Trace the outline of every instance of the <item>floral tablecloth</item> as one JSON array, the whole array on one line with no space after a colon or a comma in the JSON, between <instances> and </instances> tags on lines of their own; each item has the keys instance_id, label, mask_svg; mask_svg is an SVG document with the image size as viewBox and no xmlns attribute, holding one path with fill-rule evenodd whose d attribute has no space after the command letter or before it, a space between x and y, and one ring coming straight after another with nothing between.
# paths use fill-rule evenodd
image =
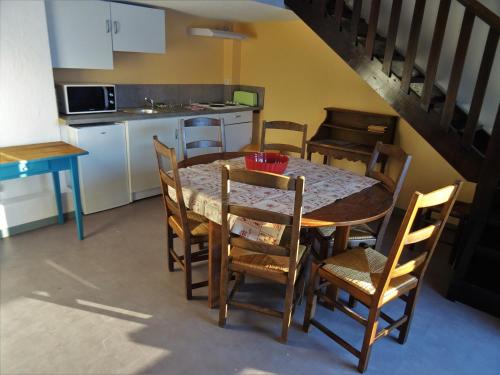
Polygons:
<instances>
[{"instance_id":1,"label":"floral tablecloth","mask_svg":"<svg viewBox=\"0 0 500 375\"><path fill-rule=\"evenodd\" d=\"M315 164L307 160L290 157L288 167L284 175L294 177L305 176L305 188L303 198L303 214L310 212L333 203L337 200L359 192L376 184L378 181L369 177L361 176L349 171L325 165ZM188 208L216 223L221 223L221 165L228 164L232 169L239 168L245 168L244 157L227 160L221 160L208 164L201 164L179 169L184 200ZM294 199L294 192L253 186L232 182L230 197L231 203L293 215ZM232 232L253 240L275 244L279 242L284 229L283 225L264 223L237 217L231 215L229 219ZM175 191L170 188L169 195L176 200Z\"/></svg>"}]
</instances>

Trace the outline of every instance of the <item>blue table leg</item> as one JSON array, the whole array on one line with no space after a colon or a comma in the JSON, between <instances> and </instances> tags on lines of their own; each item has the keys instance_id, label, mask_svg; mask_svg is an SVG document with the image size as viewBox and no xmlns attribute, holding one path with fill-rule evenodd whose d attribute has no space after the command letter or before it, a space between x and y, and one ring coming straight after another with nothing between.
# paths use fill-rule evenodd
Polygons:
<instances>
[{"instance_id":1,"label":"blue table leg","mask_svg":"<svg viewBox=\"0 0 500 375\"><path fill-rule=\"evenodd\" d=\"M54 171L56 172L52 172L53 181L54 185L55 196L57 208L58 216L58 221L59 225L64 223L64 219L62 201L59 173L58 171Z\"/></svg>"},{"instance_id":2,"label":"blue table leg","mask_svg":"<svg viewBox=\"0 0 500 375\"><path fill-rule=\"evenodd\" d=\"M78 239L82 240L84 236L83 227L82 209L81 204L80 192L79 177L78 168L77 157L70 157L70 167L72 181L73 193L73 197L75 216L78 234Z\"/></svg>"}]
</instances>

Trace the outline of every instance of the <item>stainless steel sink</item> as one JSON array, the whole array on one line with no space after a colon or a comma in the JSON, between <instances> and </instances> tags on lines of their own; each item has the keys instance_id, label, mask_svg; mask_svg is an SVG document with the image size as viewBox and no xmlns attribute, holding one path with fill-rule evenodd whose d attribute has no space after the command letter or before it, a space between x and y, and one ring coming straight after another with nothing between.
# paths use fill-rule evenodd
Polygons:
<instances>
[{"instance_id":1,"label":"stainless steel sink","mask_svg":"<svg viewBox=\"0 0 500 375\"><path fill-rule=\"evenodd\" d=\"M127 108L122 110L123 112L137 114L155 114L159 113L159 111L154 109L148 108Z\"/></svg>"}]
</instances>

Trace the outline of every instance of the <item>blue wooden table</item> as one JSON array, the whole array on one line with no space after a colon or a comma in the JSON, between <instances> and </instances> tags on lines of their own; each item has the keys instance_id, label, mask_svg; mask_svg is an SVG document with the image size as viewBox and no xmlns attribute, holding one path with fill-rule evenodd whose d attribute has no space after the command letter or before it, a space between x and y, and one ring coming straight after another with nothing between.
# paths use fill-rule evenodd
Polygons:
<instances>
[{"instance_id":1,"label":"blue wooden table","mask_svg":"<svg viewBox=\"0 0 500 375\"><path fill-rule=\"evenodd\" d=\"M75 217L77 227L78 239L82 240L84 236L78 167L77 157L84 155L88 155L87 151L73 146L64 142L51 142L49 143L44 143L0 148L0 181L48 173L52 174L54 184L55 196L58 214L58 223L62 224L64 220L59 171L69 170L72 182Z\"/></svg>"}]
</instances>

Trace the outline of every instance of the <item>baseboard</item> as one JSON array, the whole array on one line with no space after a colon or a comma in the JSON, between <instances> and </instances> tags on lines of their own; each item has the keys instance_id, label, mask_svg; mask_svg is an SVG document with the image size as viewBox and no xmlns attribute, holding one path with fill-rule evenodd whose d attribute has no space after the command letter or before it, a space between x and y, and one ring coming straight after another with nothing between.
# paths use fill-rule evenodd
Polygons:
<instances>
[{"instance_id":1,"label":"baseboard","mask_svg":"<svg viewBox=\"0 0 500 375\"><path fill-rule=\"evenodd\" d=\"M27 223L7 228L8 229L0 229L0 238L5 238L26 232L37 229L45 227L50 225L57 224L58 220L58 216L53 216L47 218ZM74 218L74 211L64 214L65 221Z\"/></svg>"},{"instance_id":2,"label":"baseboard","mask_svg":"<svg viewBox=\"0 0 500 375\"><path fill-rule=\"evenodd\" d=\"M154 196L160 195L161 193L161 189L159 186L158 188L154 188L146 190L140 192L136 192L132 193L132 201L134 201L147 198Z\"/></svg>"}]
</instances>

